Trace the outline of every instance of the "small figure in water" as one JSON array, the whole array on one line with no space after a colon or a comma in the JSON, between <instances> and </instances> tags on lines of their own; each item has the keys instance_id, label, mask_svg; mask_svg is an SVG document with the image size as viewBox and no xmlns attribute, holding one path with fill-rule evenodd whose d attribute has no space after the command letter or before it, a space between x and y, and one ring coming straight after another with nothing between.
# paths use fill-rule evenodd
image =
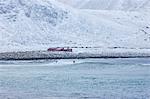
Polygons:
<instances>
[{"instance_id":1,"label":"small figure in water","mask_svg":"<svg viewBox=\"0 0 150 99\"><path fill-rule=\"evenodd\" d=\"M75 61L72 62L75 63Z\"/></svg>"}]
</instances>

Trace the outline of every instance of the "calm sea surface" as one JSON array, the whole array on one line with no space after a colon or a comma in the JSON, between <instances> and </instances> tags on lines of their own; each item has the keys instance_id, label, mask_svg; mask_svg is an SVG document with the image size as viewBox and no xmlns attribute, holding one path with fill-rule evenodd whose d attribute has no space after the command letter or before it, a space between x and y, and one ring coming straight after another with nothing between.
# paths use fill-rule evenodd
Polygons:
<instances>
[{"instance_id":1,"label":"calm sea surface","mask_svg":"<svg viewBox=\"0 0 150 99\"><path fill-rule=\"evenodd\" d=\"M150 59L140 59L93 59L71 60L51 60L29 61L0 61L0 99L150 99Z\"/></svg>"}]
</instances>

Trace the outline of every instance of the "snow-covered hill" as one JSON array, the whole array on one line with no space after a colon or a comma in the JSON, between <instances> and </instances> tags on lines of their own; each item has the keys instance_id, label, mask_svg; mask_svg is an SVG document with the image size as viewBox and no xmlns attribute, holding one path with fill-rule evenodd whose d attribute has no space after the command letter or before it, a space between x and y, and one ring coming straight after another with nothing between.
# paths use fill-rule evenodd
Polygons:
<instances>
[{"instance_id":1,"label":"snow-covered hill","mask_svg":"<svg viewBox=\"0 0 150 99\"><path fill-rule=\"evenodd\" d=\"M80 46L99 47L126 47L133 48L150 47L150 17L149 10L129 12L117 11L103 11L81 10L75 9L58 2L55 0L0 0L0 44L1 48L0 51L7 51L30 50L41 50L49 48L47 47L60 46L77 46L82 47Z\"/></svg>"},{"instance_id":2,"label":"snow-covered hill","mask_svg":"<svg viewBox=\"0 0 150 99\"><path fill-rule=\"evenodd\" d=\"M145 8L150 8L150 1L148 0L56 0L72 6L76 8L88 9L92 9L107 10L137 10Z\"/></svg>"}]
</instances>

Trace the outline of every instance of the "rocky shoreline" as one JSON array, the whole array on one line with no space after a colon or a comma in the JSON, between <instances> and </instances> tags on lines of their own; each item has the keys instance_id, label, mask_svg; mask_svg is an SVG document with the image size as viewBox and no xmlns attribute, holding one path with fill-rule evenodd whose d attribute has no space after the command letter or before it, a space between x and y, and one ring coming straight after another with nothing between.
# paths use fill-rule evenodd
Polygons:
<instances>
[{"instance_id":1,"label":"rocky shoreline","mask_svg":"<svg viewBox=\"0 0 150 99\"><path fill-rule=\"evenodd\" d=\"M71 52L56 52L40 51L25 51L23 52L6 52L0 53L0 60L31 60L48 59L76 59L93 58L143 58L150 57L150 55L149 51L147 52L137 52L139 51L131 52L133 51L129 52L130 51L124 52L100 52L96 53L86 52L77 53Z\"/></svg>"}]
</instances>

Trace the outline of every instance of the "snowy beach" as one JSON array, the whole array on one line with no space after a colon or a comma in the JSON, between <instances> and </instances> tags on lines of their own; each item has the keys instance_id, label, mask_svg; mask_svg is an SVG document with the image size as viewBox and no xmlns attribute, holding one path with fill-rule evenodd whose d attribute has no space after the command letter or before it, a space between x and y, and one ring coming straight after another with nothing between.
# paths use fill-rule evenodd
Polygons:
<instances>
[{"instance_id":1,"label":"snowy beach","mask_svg":"<svg viewBox=\"0 0 150 99\"><path fill-rule=\"evenodd\" d=\"M29 60L46 59L76 59L93 58L139 58L150 57L150 49L124 49L120 48L112 49L103 49L97 48L93 49L85 48L86 49L80 48L82 49L73 49L73 52L59 52L43 51L31 51L9 52L0 53L0 60Z\"/></svg>"}]
</instances>

